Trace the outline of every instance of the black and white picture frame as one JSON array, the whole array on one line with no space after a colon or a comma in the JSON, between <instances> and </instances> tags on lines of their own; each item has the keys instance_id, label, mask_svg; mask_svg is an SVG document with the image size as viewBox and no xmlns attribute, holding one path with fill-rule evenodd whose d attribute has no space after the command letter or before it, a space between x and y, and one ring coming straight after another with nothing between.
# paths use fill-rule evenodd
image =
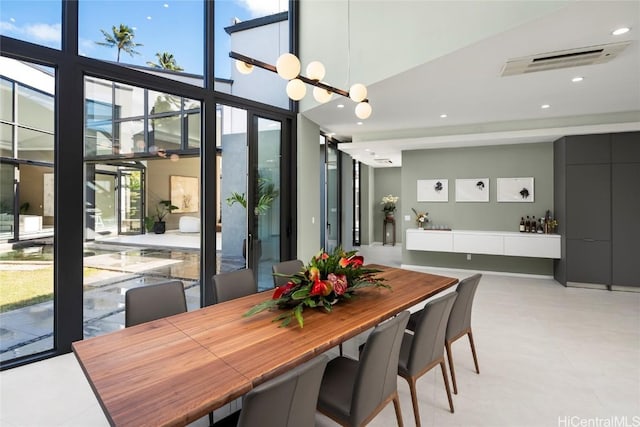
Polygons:
<instances>
[{"instance_id":1,"label":"black and white picture frame","mask_svg":"<svg viewBox=\"0 0 640 427\"><path fill-rule=\"evenodd\" d=\"M431 179L427 180L417 180L417 202L448 202L448 179Z\"/></svg>"},{"instance_id":2,"label":"black and white picture frame","mask_svg":"<svg viewBox=\"0 0 640 427\"><path fill-rule=\"evenodd\" d=\"M456 179L455 183L456 185L455 190L456 202L489 202L489 178L473 178L469 179Z\"/></svg>"},{"instance_id":3,"label":"black and white picture frame","mask_svg":"<svg viewBox=\"0 0 640 427\"><path fill-rule=\"evenodd\" d=\"M534 177L520 177L518 178L497 178L497 202L515 202L534 203Z\"/></svg>"}]
</instances>

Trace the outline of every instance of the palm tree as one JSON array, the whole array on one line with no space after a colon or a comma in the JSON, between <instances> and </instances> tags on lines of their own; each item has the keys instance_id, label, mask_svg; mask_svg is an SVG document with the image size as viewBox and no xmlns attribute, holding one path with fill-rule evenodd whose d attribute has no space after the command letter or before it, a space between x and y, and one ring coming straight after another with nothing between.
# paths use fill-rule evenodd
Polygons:
<instances>
[{"instance_id":1,"label":"palm tree","mask_svg":"<svg viewBox=\"0 0 640 427\"><path fill-rule=\"evenodd\" d=\"M167 70L178 71L183 71L184 69L178 65L175 58L173 54L167 52L159 53L160 52L156 53L157 60L158 59L156 63L149 61L147 63L150 67L159 68Z\"/></svg>"},{"instance_id":2,"label":"palm tree","mask_svg":"<svg viewBox=\"0 0 640 427\"><path fill-rule=\"evenodd\" d=\"M96 42L98 45L110 47L117 47L117 63L120 59L120 52L124 51L132 56L140 53L134 50L135 47L143 45L133 41L135 35L133 29L124 24L120 24L119 27L113 26L112 29L112 34L110 34L104 30L100 30L104 36L105 40L104 42Z\"/></svg>"}]
</instances>

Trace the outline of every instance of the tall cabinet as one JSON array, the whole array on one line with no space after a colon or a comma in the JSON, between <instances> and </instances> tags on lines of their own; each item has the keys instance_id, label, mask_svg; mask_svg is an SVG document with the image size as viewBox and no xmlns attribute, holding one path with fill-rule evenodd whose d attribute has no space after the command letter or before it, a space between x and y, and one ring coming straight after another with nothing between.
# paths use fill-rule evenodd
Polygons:
<instances>
[{"instance_id":1,"label":"tall cabinet","mask_svg":"<svg viewBox=\"0 0 640 427\"><path fill-rule=\"evenodd\" d=\"M567 136L554 142L554 207L562 242L562 258L555 262L555 279L565 285L606 287L629 286L640 286L640 262L631 244L640 241L640 229L635 223L640 212L640 132L629 133Z\"/></svg>"}]
</instances>

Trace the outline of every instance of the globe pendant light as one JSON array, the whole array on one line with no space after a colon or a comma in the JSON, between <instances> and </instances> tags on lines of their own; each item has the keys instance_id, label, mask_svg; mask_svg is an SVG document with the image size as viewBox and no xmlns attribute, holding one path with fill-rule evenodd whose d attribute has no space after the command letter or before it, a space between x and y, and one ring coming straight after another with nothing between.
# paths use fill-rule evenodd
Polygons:
<instances>
[{"instance_id":1,"label":"globe pendant light","mask_svg":"<svg viewBox=\"0 0 640 427\"><path fill-rule=\"evenodd\" d=\"M284 79L289 80L296 78L300 73L301 66L298 58L294 55L290 53L285 53L278 58L276 64L276 70L279 75Z\"/></svg>"},{"instance_id":2,"label":"globe pendant light","mask_svg":"<svg viewBox=\"0 0 640 427\"><path fill-rule=\"evenodd\" d=\"M324 66L321 62L317 61L312 61L307 65L306 70L307 77L312 80L320 81L324 78L326 71Z\"/></svg>"},{"instance_id":3,"label":"globe pendant light","mask_svg":"<svg viewBox=\"0 0 640 427\"><path fill-rule=\"evenodd\" d=\"M299 79L293 79L288 82L286 88L286 92L289 97L293 100L298 101L305 97L306 91L306 87L304 83Z\"/></svg>"},{"instance_id":4,"label":"globe pendant light","mask_svg":"<svg viewBox=\"0 0 640 427\"><path fill-rule=\"evenodd\" d=\"M254 66L245 62L237 60L236 59L235 64L237 71L241 73L242 74L250 74L253 70Z\"/></svg>"},{"instance_id":5,"label":"globe pendant light","mask_svg":"<svg viewBox=\"0 0 640 427\"><path fill-rule=\"evenodd\" d=\"M349 91L349 96L352 100L356 102L360 102L366 99L367 95L367 89L365 85L359 83L355 83L357 84L352 85Z\"/></svg>"},{"instance_id":6,"label":"globe pendant light","mask_svg":"<svg viewBox=\"0 0 640 427\"><path fill-rule=\"evenodd\" d=\"M365 119L369 118L372 112L372 108L368 102L361 102L359 103L358 103L355 109L355 113L357 117L361 119Z\"/></svg>"},{"instance_id":7,"label":"globe pendant light","mask_svg":"<svg viewBox=\"0 0 640 427\"><path fill-rule=\"evenodd\" d=\"M332 96L332 92L320 87L314 87L313 91L313 95L316 101L320 102L321 103L325 103L331 100Z\"/></svg>"}]
</instances>

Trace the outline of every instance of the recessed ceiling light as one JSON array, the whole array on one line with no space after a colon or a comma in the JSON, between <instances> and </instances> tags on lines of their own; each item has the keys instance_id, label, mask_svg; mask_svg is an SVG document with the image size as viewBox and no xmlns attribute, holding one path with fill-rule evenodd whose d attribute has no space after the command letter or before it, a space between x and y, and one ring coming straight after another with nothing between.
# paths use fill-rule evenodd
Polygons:
<instances>
[{"instance_id":1,"label":"recessed ceiling light","mask_svg":"<svg viewBox=\"0 0 640 427\"><path fill-rule=\"evenodd\" d=\"M446 118L449 116L446 114L442 114L441 113L440 118Z\"/></svg>"},{"instance_id":2,"label":"recessed ceiling light","mask_svg":"<svg viewBox=\"0 0 640 427\"><path fill-rule=\"evenodd\" d=\"M545 104L541 105L542 110L543 109L547 109L550 108L550 104Z\"/></svg>"},{"instance_id":3,"label":"recessed ceiling light","mask_svg":"<svg viewBox=\"0 0 640 427\"><path fill-rule=\"evenodd\" d=\"M367 148L365 150L366 152L370 152L371 150Z\"/></svg>"},{"instance_id":4,"label":"recessed ceiling light","mask_svg":"<svg viewBox=\"0 0 640 427\"><path fill-rule=\"evenodd\" d=\"M574 77L571 81L575 83L576 82L580 82L584 80L584 78L580 76L575 76L577 77Z\"/></svg>"},{"instance_id":5,"label":"recessed ceiling light","mask_svg":"<svg viewBox=\"0 0 640 427\"><path fill-rule=\"evenodd\" d=\"M357 122L357 125L363 125L363 122Z\"/></svg>"},{"instance_id":6,"label":"recessed ceiling light","mask_svg":"<svg viewBox=\"0 0 640 427\"><path fill-rule=\"evenodd\" d=\"M626 27L622 27L613 31L611 34L616 36L624 34L630 31L630 28Z\"/></svg>"},{"instance_id":7,"label":"recessed ceiling light","mask_svg":"<svg viewBox=\"0 0 640 427\"><path fill-rule=\"evenodd\" d=\"M344 108L344 105L343 104L339 104L338 103L337 108Z\"/></svg>"}]
</instances>

